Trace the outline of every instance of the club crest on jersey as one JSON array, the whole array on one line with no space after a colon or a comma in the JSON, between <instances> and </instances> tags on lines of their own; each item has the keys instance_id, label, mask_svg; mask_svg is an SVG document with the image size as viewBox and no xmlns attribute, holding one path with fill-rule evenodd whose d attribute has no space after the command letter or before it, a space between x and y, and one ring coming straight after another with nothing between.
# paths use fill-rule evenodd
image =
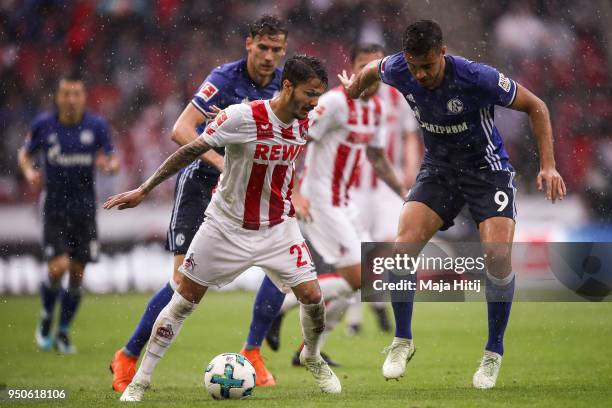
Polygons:
<instances>
[{"instance_id":1,"label":"club crest on jersey","mask_svg":"<svg viewBox=\"0 0 612 408\"><path fill-rule=\"evenodd\" d=\"M209 82L205 82L198 93L198 95L202 97L204 101L208 102L218 91L218 89L213 84Z\"/></svg>"},{"instance_id":2,"label":"club crest on jersey","mask_svg":"<svg viewBox=\"0 0 612 408\"><path fill-rule=\"evenodd\" d=\"M88 129L81 131L79 138L81 143L85 145L88 145L93 143L94 139L94 135L92 131Z\"/></svg>"},{"instance_id":3,"label":"club crest on jersey","mask_svg":"<svg viewBox=\"0 0 612 408\"><path fill-rule=\"evenodd\" d=\"M50 144L57 144L58 142L58 138L57 133L50 133L47 138L47 142Z\"/></svg>"},{"instance_id":4,"label":"club crest on jersey","mask_svg":"<svg viewBox=\"0 0 612 408\"><path fill-rule=\"evenodd\" d=\"M221 126L228 118L227 114L225 110L221 111L215 118L215 122L217 126Z\"/></svg>"},{"instance_id":5,"label":"club crest on jersey","mask_svg":"<svg viewBox=\"0 0 612 408\"><path fill-rule=\"evenodd\" d=\"M454 99L450 99L447 103L447 108L449 112L453 114L457 114L462 112L464 108L463 103L460 99L456 98L452 98Z\"/></svg>"},{"instance_id":6,"label":"club crest on jersey","mask_svg":"<svg viewBox=\"0 0 612 408\"><path fill-rule=\"evenodd\" d=\"M499 79L498 83L499 87L503 89L505 92L509 92L511 87L511 84L510 79L501 73L499 73Z\"/></svg>"}]
</instances>

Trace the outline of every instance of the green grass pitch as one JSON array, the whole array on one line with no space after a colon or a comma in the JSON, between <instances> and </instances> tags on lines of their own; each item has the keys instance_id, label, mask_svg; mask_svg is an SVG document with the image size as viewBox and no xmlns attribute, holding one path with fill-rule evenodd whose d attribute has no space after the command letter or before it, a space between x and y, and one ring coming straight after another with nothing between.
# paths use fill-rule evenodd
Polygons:
<instances>
[{"instance_id":1,"label":"green grass pitch","mask_svg":"<svg viewBox=\"0 0 612 408\"><path fill-rule=\"evenodd\" d=\"M178 339L161 362L153 379L153 388L146 396L145 406L168 407L231 406L238 404L250 407L390 406L413 407L499 407L503 406L556 407L608 407L612 398L612 303L518 303L514 305L506 340L506 352L497 388L488 391L471 389L471 380L484 346L486 326L485 304L479 303L418 303L415 307L414 331L417 353L407 368L407 375L399 381L385 382L381 374L382 351L392 337L378 332L367 308L365 330L359 337L345 337L343 326L330 337L326 351L344 365L336 371L343 384L343 393L337 397L320 394L306 370L291 367L289 360L299 340L298 314L293 312L286 318L282 334L282 350L276 354L264 347L268 365L277 378L278 386L270 388L256 388L252 397L244 401L213 401L202 386L203 370L211 358L220 353L239 350L246 336L254 294L241 292L210 293L185 325ZM9 403L2 401L0 405L29 406L82 407L119 406L118 395L111 390L108 366L113 352L127 340L147 301L148 295L120 295L94 296L86 296L74 327L73 339L79 350L78 355L68 356L39 352L32 340L39 308L38 297L0 297L0 326L2 330L0 383L8 388L61 388L69 391L67 401Z\"/></svg>"}]
</instances>

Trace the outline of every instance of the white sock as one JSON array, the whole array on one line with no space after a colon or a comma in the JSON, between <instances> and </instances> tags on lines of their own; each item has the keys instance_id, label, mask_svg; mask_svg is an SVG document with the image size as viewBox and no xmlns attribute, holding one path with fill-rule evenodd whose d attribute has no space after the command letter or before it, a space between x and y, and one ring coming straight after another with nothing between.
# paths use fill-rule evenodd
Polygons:
<instances>
[{"instance_id":1,"label":"white sock","mask_svg":"<svg viewBox=\"0 0 612 408\"><path fill-rule=\"evenodd\" d=\"M136 382L150 384L152 374L158 362L163 356L170 345L177 337L182 327L184 321L193 311L197 305L188 301L175 291L171 300L162 310L155 321L149 341L146 350L139 368L134 378Z\"/></svg>"},{"instance_id":2,"label":"white sock","mask_svg":"<svg viewBox=\"0 0 612 408\"><path fill-rule=\"evenodd\" d=\"M325 308L325 329L321 336L319 343L320 348L324 348L323 347L329 335L335 328L344 316L348 308L351 304L350 300L345 297L341 297L331 301L332 302L328 302Z\"/></svg>"},{"instance_id":3,"label":"white sock","mask_svg":"<svg viewBox=\"0 0 612 408\"><path fill-rule=\"evenodd\" d=\"M360 296L360 291L356 291L352 297L347 312L347 324L351 325L358 326L362 324L363 320L362 306Z\"/></svg>"},{"instance_id":4,"label":"white sock","mask_svg":"<svg viewBox=\"0 0 612 408\"><path fill-rule=\"evenodd\" d=\"M323 299L317 304L300 304L300 319L304 341L304 347L303 351L306 358L316 357L320 355L320 342L321 336L325 328L325 305Z\"/></svg>"}]
</instances>

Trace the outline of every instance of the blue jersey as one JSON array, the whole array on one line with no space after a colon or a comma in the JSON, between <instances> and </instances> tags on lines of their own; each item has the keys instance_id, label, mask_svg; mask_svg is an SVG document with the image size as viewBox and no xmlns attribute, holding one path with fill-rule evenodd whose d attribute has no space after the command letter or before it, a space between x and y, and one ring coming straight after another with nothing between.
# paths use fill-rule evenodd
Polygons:
<instances>
[{"instance_id":1,"label":"blue jersey","mask_svg":"<svg viewBox=\"0 0 612 408\"><path fill-rule=\"evenodd\" d=\"M113 149L109 128L105 120L100 116L85 112L80 123L68 126L60 123L57 112L51 112L38 115L32 123L30 135L26 141L25 148L30 157L41 151L45 177L44 208L46 213L62 214L71 213L90 213L95 210L95 192L94 183L96 154L101 149L107 154L112 153Z\"/></svg>"},{"instance_id":2,"label":"blue jersey","mask_svg":"<svg viewBox=\"0 0 612 408\"><path fill-rule=\"evenodd\" d=\"M494 105L509 106L514 102L517 90L516 83L490 66L473 62L457 56L445 56L446 63L443 83L434 90L429 90L419 85L410 72L402 51L384 58L379 65L379 74L382 81L398 89L404 96L413 110L423 130L426 151L424 163L462 168L487 168L493 170L503 170L511 168L508 155L499 132L494 123Z\"/></svg>"},{"instance_id":3,"label":"blue jersey","mask_svg":"<svg viewBox=\"0 0 612 408\"><path fill-rule=\"evenodd\" d=\"M223 109L231 105L261 99L271 99L280 89L282 69L276 69L272 81L264 87L259 86L248 75L246 58L216 67L204 81L192 99L191 103L204 114L208 116L207 112L210 112L213 104ZM198 171L213 183L217 183L220 172L214 167L199 160L189 167L191 171ZM206 123L203 123L197 130L199 134L204 131ZM216 148L217 153L223 154L223 148Z\"/></svg>"}]
</instances>

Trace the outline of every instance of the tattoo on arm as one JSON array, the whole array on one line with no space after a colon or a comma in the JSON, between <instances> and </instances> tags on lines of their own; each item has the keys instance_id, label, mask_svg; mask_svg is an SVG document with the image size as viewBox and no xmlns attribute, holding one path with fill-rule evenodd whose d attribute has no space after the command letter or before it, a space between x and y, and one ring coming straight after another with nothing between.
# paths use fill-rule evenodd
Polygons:
<instances>
[{"instance_id":1,"label":"tattoo on arm","mask_svg":"<svg viewBox=\"0 0 612 408\"><path fill-rule=\"evenodd\" d=\"M140 187L147 194L159 184L169 178L176 173L182 168L189 164L211 148L200 136L198 138L180 148L163 162L162 164L151 177L144 182Z\"/></svg>"},{"instance_id":2,"label":"tattoo on arm","mask_svg":"<svg viewBox=\"0 0 612 408\"><path fill-rule=\"evenodd\" d=\"M382 179L389 187L399 195L402 195L402 186L395 173L390 162L386 156L382 148L367 147L367 157L375 171L376 175Z\"/></svg>"}]
</instances>

